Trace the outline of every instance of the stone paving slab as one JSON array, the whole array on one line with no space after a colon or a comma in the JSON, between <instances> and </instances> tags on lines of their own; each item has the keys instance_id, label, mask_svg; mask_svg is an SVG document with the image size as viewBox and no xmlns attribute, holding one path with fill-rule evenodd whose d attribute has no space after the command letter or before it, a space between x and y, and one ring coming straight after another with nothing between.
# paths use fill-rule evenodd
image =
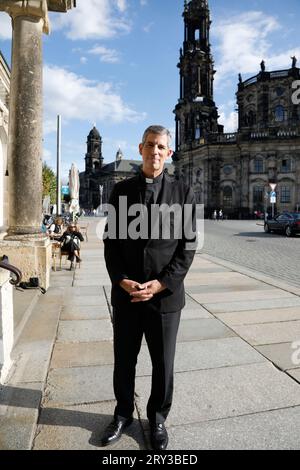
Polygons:
<instances>
[{"instance_id":1,"label":"stone paving slab","mask_svg":"<svg viewBox=\"0 0 300 470\"><path fill-rule=\"evenodd\" d=\"M188 274L186 279L191 280L196 280L201 285L205 285L206 281L208 284L218 283L222 284L226 283L245 282L249 283L249 277L239 273L240 272L227 271L229 272L209 273L210 274L196 272Z\"/></svg>"},{"instance_id":2,"label":"stone paving slab","mask_svg":"<svg viewBox=\"0 0 300 470\"><path fill-rule=\"evenodd\" d=\"M92 295L88 296L81 296L83 297L77 296L69 296L71 297L67 296L64 298L64 305L67 306L103 306L108 305L106 301L105 296L101 295Z\"/></svg>"},{"instance_id":3,"label":"stone paving slab","mask_svg":"<svg viewBox=\"0 0 300 470\"><path fill-rule=\"evenodd\" d=\"M226 268L221 266L217 266L212 264L209 266L210 265L205 265L197 267L194 268L189 271L188 275L191 273L217 273L228 272L230 271Z\"/></svg>"},{"instance_id":4,"label":"stone paving slab","mask_svg":"<svg viewBox=\"0 0 300 470\"><path fill-rule=\"evenodd\" d=\"M249 292L249 295L252 295L252 291L257 290L261 291L270 290L270 286L266 284L260 283L246 284L244 283L239 285L235 283L231 285L227 284L228 285L203 285L187 286L186 290L188 294L192 295L195 294L209 294L214 293L218 295L222 293Z\"/></svg>"},{"instance_id":5,"label":"stone paving slab","mask_svg":"<svg viewBox=\"0 0 300 470\"><path fill-rule=\"evenodd\" d=\"M113 364L114 360L113 353L113 346L112 342L108 342L104 341L104 342L73 343L56 343L53 352L51 366L54 369L72 367L78 367Z\"/></svg>"},{"instance_id":6,"label":"stone paving slab","mask_svg":"<svg viewBox=\"0 0 300 470\"><path fill-rule=\"evenodd\" d=\"M269 363L261 363L246 365L180 373L175 374L174 402L168 420L169 426L180 426L192 423L231 417L252 413L300 405L300 387L292 379ZM150 377L138 377L136 381L137 402L141 417L145 418L145 413L147 401L150 391Z\"/></svg>"},{"instance_id":7,"label":"stone paving slab","mask_svg":"<svg viewBox=\"0 0 300 470\"><path fill-rule=\"evenodd\" d=\"M300 336L300 321L292 321L290 322L271 323L265 324L256 325L238 326L232 326L232 328L237 334L243 338L252 345L263 345L275 343L280 343L293 342L299 340Z\"/></svg>"},{"instance_id":8,"label":"stone paving slab","mask_svg":"<svg viewBox=\"0 0 300 470\"><path fill-rule=\"evenodd\" d=\"M290 321L295 320L300 320L300 306L298 307L267 309L263 310L247 311L228 313L221 313L215 315L222 321L228 325L247 325L263 323L280 322Z\"/></svg>"},{"instance_id":9,"label":"stone paving slab","mask_svg":"<svg viewBox=\"0 0 300 470\"><path fill-rule=\"evenodd\" d=\"M219 321L215 319L193 319L189 320L182 320L180 323L177 340L177 342L196 341L204 339L223 338L227 337L236 336L234 332L225 326Z\"/></svg>"},{"instance_id":10,"label":"stone paving slab","mask_svg":"<svg viewBox=\"0 0 300 470\"><path fill-rule=\"evenodd\" d=\"M102 448L100 444L102 434L107 425L111 422L115 406L115 402L106 402L102 403L54 408L50 407L41 411L37 433L34 444L33 450L89 450L106 451L129 450L142 450L146 449L142 429L136 414L134 416L134 421L124 432L121 440L111 446Z\"/></svg>"},{"instance_id":11,"label":"stone paving slab","mask_svg":"<svg viewBox=\"0 0 300 470\"><path fill-rule=\"evenodd\" d=\"M190 296L188 295L186 295L185 298L185 307L183 308L190 309L197 309L202 308L200 309L204 308Z\"/></svg>"},{"instance_id":12,"label":"stone paving slab","mask_svg":"<svg viewBox=\"0 0 300 470\"><path fill-rule=\"evenodd\" d=\"M16 386L11 385L7 386L1 385L0 388L0 450L30 450L33 436L33 430L38 417L39 404L42 397L43 383L34 382L36 383L20 383Z\"/></svg>"},{"instance_id":13,"label":"stone paving slab","mask_svg":"<svg viewBox=\"0 0 300 470\"><path fill-rule=\"evenodd\" d=\"M299 438L300 432L300 407L292 407L294 408L284 409L241 416L235 418L231 418L193 424L187 426L173 427L168 427L169 441L168 450L281 450L300 450L300 444Z\"/></svg>"},{"instance_id":14,"label":"stone paving slab","mask_svg":"<svg viewBox=\"0 0 300 470\"><path fill-rule=\"evenodd\" d=\"M224 292L216 294L217 293L199 294L192 294L192 297L198 302L202 304L212 303L221 303L241 301L251 299L255 299L255 301L269 299L284 298L291 299L296 298L293 294L287 293L275 288L265 290L259 290L239 292Z\"/></svg>"},{"instance_id":15,"label":"stone paving slab","mask_svg":"<svg viewBox=\"0 0 300 470\"><path fill-rule=\"evenodd\" d=\"M61 321L59 325L57 338L57 342L78 342L111 341L113 337L112 329L112 325L110 320L74 320L72 321Z\"/></svg>"},{"instance_id":16,"label":"stone paving slab","mask_svg":"<svg viewBox=\"0 0 300 470\"><path fill-rule=\"evenodd\" d=\"M280 308L280 307L284 308L300 306L300 298L295 296L291 297L287 297L279 299L257 300L240 301L232 302L216 303L212 303L204 304L204 306L209 312L213 313L234 312L256 310Z\"/></svg>"},{"instance_id":17,"label":"stone paving slab","mask_svg":"<svg viewBox=\"0 0 300 470\"><path fill-rule=\"evenodd\" d=\"M260 346L256 346L256 350L260 352L269 360L275 364L276 366L285 371L289 369L299 368L300 362L300 355L292 346L293 343L289 342L287 343L283 343L268 345ZM299 351L300 347L300 343L299 341L298 351ZM297 364L295 364L293 358L295 358Z\"/></svg>"},{"instance_id":18,"label":"stone paving slab","mask_svg":"<svg viewBox=\"0 0 300 470\"><path fill-rule=\"evenodd\" d=\"M181 316L181 320L196 319L210 318L214 318L209 312L199 305L199 307L197 308L184 308L182 311Z\"/></svg>"},{"instance_id":19,"label":"stone paving slab","mask_svg":"<svg viewBox=\"0 0 300 470\"><path fill-rule=\"evenodd\" d=\"M79 290L72 288L74 287L68 288L67 287L64 291L64 295L69 298L86 296L97 295L104 297L104 292L102 286L101 286L97 289L96 290L94 286L85 286L87 287L83 287Z\"/></svg>"},{"instance_id":20,"label":"stone paving slab","mask_svg":"<svg viewBox=\"0 0 300 470\"><path fill-rule=\"evenodd\" d=\"M183 372L195 370L211 369L253 363L266 362L267 360L244 341L237 337L230 338L205 340L201 341L195 341L184 343L178 343L176 348L175 365L175 372ZM152 370L151 362L147 346L143 345L139 355L137 369L137 376L152 375Z\"/></svg>"},{"instance_id":21,"label":"stone paving slab","mask_svg":"<svg viewBox=\"0 0 300 470\"><path fill-rule=\"evenodd\" d=\"M112 377L113 377L113 365L106 365L102 366L97 366L54 369L49 372L44 398L43 407L51 406L72 405L76 404L93 403L110 400L114 400L113 385Z\"/></svg>"},{"instance_id":22,"label":"stone paving slab","mask_svg":"<svg viewBox=\"0 0 300 470\"><path fill-rule=\"evenodd\" d=\"M103 281L96 279L91 278L87 278L84 280L76 280L75 278L73 285L76 289L76 287L80 287L93 286L98 287Z\"/></svg>"},{"instance_id":23,"label":"stone paving slab","mask_svg":"<svg viewBox=\"0 0 300 470\"><path fill-rule=\"evenodd\" d=\"M85 320L106 319L110 318L108 306L90 307L86 307L82 306L78 307L72 307L63 307L60 319L63 320Z\"/></svg>"},{"instance_id":24,"label":"stone paving slab","mask_svg":"<svg viewBox=\"0 0 300 470\"><path fill-rule=\"evenodd\" d=\"M296 369L290 370L288 372L291 377L293 377L300 385L300 368Z\"/></svg>"}]
</instances>

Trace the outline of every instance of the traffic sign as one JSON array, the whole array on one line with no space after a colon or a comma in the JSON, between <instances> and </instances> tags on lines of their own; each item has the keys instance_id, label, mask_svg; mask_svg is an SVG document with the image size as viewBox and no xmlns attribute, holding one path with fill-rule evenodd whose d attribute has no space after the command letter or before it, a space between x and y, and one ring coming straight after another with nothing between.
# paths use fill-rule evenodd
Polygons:
<instances>
[{"instance_id":1,"label":"traffic sign","mask_svg":"<svg viewBox=\"0 0 300 470\"><path fill-rule=\"evenodd\" d=\"M63 195L69 195L70 193L70 191L69 186L62 186L61 190Z\"/></svg>"},{"instance_id":2,"label":"traffic sign","mask_svg":"<svg viewBox=\"0 0 300 470\"><path fill-rule=\"evenodd\" d=\"M270 202L271 204L275 204L276 202L276 192L274 191L273 190L270 194Z\"/></svg>"}]
</instances>

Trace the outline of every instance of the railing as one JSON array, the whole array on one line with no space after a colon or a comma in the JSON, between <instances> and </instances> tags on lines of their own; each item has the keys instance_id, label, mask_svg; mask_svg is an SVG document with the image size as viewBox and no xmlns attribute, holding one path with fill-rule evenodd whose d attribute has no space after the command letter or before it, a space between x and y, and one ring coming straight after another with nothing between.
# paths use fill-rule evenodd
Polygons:
<instances>
[{"instance_id":1,"label":"railing","mask_svg":"<svg viewBox=\"0 0 300 470\"><path fill-rule=\"evenodd\" d=\"M208 137L208 141L212 143L235 143L237 140L237 133L225 133L221 134L210 134Z\"/></svg>"},{"instance_id":2,"label":"railing","mask_svg":"<svg viewBox=\"0 0 300 470\"><path fill-rule=\"evenodd\" d=\"M10 279L10 283L13 285L15 285L19 284L22 278L22 274L20 270L16 267L12 265L10 265L8 261L9 261L7 256L3 255L2 260L0 262L0 268L7 270L14 274L17 277L14 279Z\"/></svg>"}]
</instances>

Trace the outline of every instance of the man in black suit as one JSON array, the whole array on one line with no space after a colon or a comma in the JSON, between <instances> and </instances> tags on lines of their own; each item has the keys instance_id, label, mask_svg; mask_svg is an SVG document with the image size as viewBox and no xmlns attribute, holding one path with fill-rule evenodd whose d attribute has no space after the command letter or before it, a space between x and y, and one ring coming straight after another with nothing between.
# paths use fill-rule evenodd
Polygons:
<instances>
[{"instance_id":1,"label":"man in black suit","mask_svg":"<svg viewBox=\"0 0 300 470\"><path fill-rule=\"evenodd\" d=\"M103 446L113 443L120 438L125 427L131 424L134 404L135 369L143 335L145 336L152 362L152 384L150 397L147 406L147 416L149 420L152 449L159 450L167 449L168 435L164 424L171 407L173 391L173 375L176 338L180 320L181 311L185 303L185 297L183 281L193 260L195 252L196 228L196 207L193 191L180 180L172 179L164 170L164 163L173 153L170 147L171 136L168 130L160 126L151 126L145 132L139 150L143 160L142 169L137 176L119 183L114 187L110 200L111 209L109 213L104 240L106 265L112 284L112 296L114 340L114 390L117 402L113 420L105 431L101 441ZM174 218L168 210L174 208Z\"/></svg>"}]
</instances>

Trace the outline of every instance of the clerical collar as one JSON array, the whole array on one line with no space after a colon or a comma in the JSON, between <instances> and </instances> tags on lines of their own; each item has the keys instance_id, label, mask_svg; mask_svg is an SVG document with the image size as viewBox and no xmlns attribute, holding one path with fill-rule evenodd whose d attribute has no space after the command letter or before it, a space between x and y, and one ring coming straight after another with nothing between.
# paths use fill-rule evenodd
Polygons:
<instances>
[{"instance_id":1,"label":"clerical collar","mask_svg":"<svg viewBox=\"0 0 300 470\"><path fill-rule=\"evenodd\" d=\"M156 184L161 182L163 178L164 172L164 170L161 174L154 178L149 178L144 175L142 171L141 173L142 177L146 184Z\"/></svg>"}]
</instances>

